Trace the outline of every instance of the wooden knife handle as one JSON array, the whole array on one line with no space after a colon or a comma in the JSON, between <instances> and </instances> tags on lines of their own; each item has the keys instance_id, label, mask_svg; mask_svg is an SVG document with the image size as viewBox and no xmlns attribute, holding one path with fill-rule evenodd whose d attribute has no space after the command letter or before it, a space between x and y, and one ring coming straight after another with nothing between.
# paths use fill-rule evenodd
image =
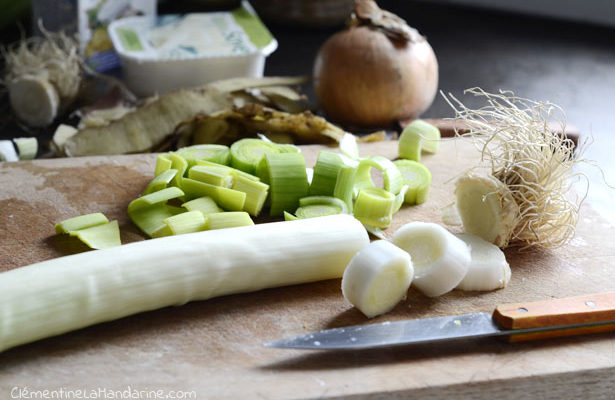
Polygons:
<instances>
[{"instance_id":1,"label":"wooden knife handle","mask_svg":"<svg viewBox=\"0 0 615 400\"><path fill-rule=\"evenodd\" d=\"M509 304L498 306L493 313L493 319L500 327L510 330L553 326L557 328L551 331L511 335L510 341L520 341L603 332L615 331L615 292L586 295L568 298L534 302ZM576 328L557 329L558 326L604 322L612 320L612 323Z\"/></svg>"}]
</instances>

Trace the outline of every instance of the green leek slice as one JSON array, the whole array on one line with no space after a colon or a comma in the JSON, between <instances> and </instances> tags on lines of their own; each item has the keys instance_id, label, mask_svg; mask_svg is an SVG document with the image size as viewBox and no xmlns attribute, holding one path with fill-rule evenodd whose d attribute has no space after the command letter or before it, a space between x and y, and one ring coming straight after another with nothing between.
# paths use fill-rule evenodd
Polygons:
<instances>
[{"instance_id":1,"label":"green leek slice","mask_svg":"<svg viewBox=\"0 0 615 400\"><path fill-rule=\"evenodd\" d=\"M320 151L313 169L313 175L309 190L309 196L333 196L340 169L344 166L344 162L339 154L329 151Z\"/></svg>"},{"instance_id":2,"label":"green leek slice","mask_svg":"<svg viewBox=\"0 0 615 400\"><path fill-rule=\"evenodd\" d=\"M188 171L188 177L209 184L229 188L233 185L234 176L232 172L232 169L224 166L210 166L196 165Z\"/></svg>"},{"instance_id":3,"label":"green leek slice","mask_svg":"<svg viewBox=\"0 0 615 400\"><path fill-rule=\"evenodd\" d=\"M188 199L193 199L205 196L209 196L222 208L229 211L242 211L245 203L246 194L242 192L228 188L212 185L189 178L184 178L182 181L182 187Z\"/></svg>"},{"instance_id":4,"label":"green leek slice","mask_svg":"<svg viewBox=\"0 0 615 400\"><path fill-rule=\"evenodd\" d=\"M435 153L438 151L441 138L441 133L437 127L422 120L415 120L404 128L398 142L398 149L399 157L402 158L416 161L420 161L422 152Z\"/></svg>"},{"instance_id":5,"label":"green leek slice","mask_svg":"<svg viewBox=\"0 0 615 400\"><path fill-rule=\"evenodd\" d=\"M263 208L269 193L269 185L262 182L245 177L244 175L237 175L233 183L232 189L242 192L246 194L243 210L254 216L258 216Z\"/></svg>"},{"instance_id":6,"label":"green leek slice","mask_svg":"<svg viewBox=\"0 0 615 400\"><path fill-rule=\"evenodd\" d=\"M398 168L403 178L404 184L409 186L405 196L405 202L409 204L421 204L425 202L428 196L432 178L430 171L422 164L416 161L399 159L393 162Z\"/></svg>"},{"instance_id":7,"label":"green leek slice","mask_svg":"<svg viewBox=\"0 0 615 400\"><path fill-rule=\"evenodd\" d=\"M344 201L334 197L328 196L310 196L299 199L299 208L295 211L295 216L300 219L311 218L321 216L341 214L348 213L348 209Z\"/></svg>"},{"instance_id":8,"label":"green leek slice","mask_svg":"<svg viewBox=\"0 0 615 400\"><path fill-rule=\"evenodd\" d=\"M152 233L152 238L189 233L202 231L207 229L207 218L199 211L189 211L169 217L164 220L164 225Z\"/></svg>"},{"instance_id":9,"label":"green leek slice","mask_svg":"<svg viewBox=\"0 0 615 400\"><path fill-rule=\"evenodd\" d=\"M164 225L164 220L169 217L178 214L184 210L178 207L171 206L166 204L168 200L184 197L184 192L180 189L176 187L169 187L140 197L134 200L129 204L127 212L132 221L147 235L151 237L154 232Z\"/></svg>"},{"instance_id":10,"label":"green leek slice","mask_svg":"<svg viewBox=\"0 0 615 400\"><path fill-rule=\"evenodd\" d=\"M299 203L299 199L307 196L308 188L308 182L305 161L301 153L280 153L276 154L267 154L259 164L257 169L262 181L269 184L270 188L269 201L270 199L270 216L282 216L284 211L293 210L297 210Z\"/></svg>"},{"instance_id":11,"label":"green leek slice","mask_svg":"<svg viewBox=\"0 0 615 400\"><path fill-rule=\"evenodd\" d=\"M172 182L174 186L181 187L182 178L183 178L188 168L188 162L181 156L175 153L169 153L168 156L172 163L171 168L178 171L174 178L173 178Z\"/></svg>"},{"instance_id":12,"label":"green leek slice","mask_svg":"<svg viewBox=\"0 0 615 400\"><path fill-rule=\"evenodd\" d=\"M110 222L70 232L70 236L75 236L89 247L95 249L102 249L121 245L120 232L118 222L119 221L115 220Z\"/></svg>"},{"instance_id":13,"label":"green leek slice","mask_svg":"<svg viewBox=\"0 0 615 400\"><path fill-rule=\"evenodd\" d=\"M71 233L71 232L89 228L95 226L109 223L109 221L105 215L101 213L92 213L90 214L82 215L64 220L60 222L55 224L55 232L58 234L67 233Z\"/></svg>"},{"instance_id":14,"label":"green leek slice","mask_svg":"<svg viewBox=\"0 0 615 400\"><path fill-rule=\"evenodd\" d=\"M388 159L382 156L372 156L374 157L365 158L360 161L355 179L355 192L357 193L362 189L368 187L376 187L371 176L371 172L372 168L376 168L382 172L383 176L383 188L394 195L399 193L403 184L403 179L401 174L396 165Z\"/></svg>"},{"instance_id":15,"label":"green leek slice","mask_svg":"<svg viewBox=\"0 0 615 400\"><path fill-rule=\"evenodd\" d=\"M168 169L163 172L155 176L155 178L150 182L142 194L146 195L163 189L165 189L168 185L175 177L179 170L173 169Z\"/></svg>"},{"instance_id":16,"label":"green leek slice","mask_svg":"<svg viewBox=\"0 0 615 400\"><path fill-rule=\"evenodd\" d=\"M211 213L222 212L222 210L212 198L208 196L204 196L189 201L182 204L181 206L189 211L200 211L205 216Z\"/></svg>"},{"instance_id":17,"label":"green leek slice","mask_svg":"<svg viewBox=\"0 0 615 400\"><path fill-rule=\"evenodd\" d=\"M283 214L284 220L287 221L291 221L298 220L299 218L292 214L286 211L284 211Z\"/></svg>"},{"instance_id":18,"label":"green leek slice","mask_svg":"<svg viewBox=\"0 0 615 400\"><path fill-rule=\"evenodd\" d=\"M353 211L353 202L355 179L358 167L358 162L346 160L343 166L339 171L333 193L333 196L345 202L349 213Z\"/></svg>"},{"instance_id":19,"label":"green leek slice","mask_svg":"<svg viewBox=\"0 0 615 400\"><path fill-rule=\"evenodd\" d=\"M163 172L169 169L171 169L173 163L168 154L167 153L163 153L158 155L156 162L154 175L157 176L161 174Z\"/></svg>"},{"instance_id":20,"label":"green leek slice","mask_svg":"<svg viewBox=\"0 0 615 400\"><path fill-rule=\"evenodd\" d=\"M34 137L22 137L13 139L16 148L19 155L19 160L30 160L35 158L37 154L38 150L38 140Z\"/></svg>"},{"instance_id":21,"label":"green leek slice","mask_svg":"<svg viewBox=\"0 0 615 400\"><path fill-rule=\"evenodd\" d=\"M159 231L162 227L166 226L165 219L184 212L182 208L160 203L148 207L136 209L129 213L129 216L135 225L150 238L157 231Z\"/></svg>"},{"instance_id":22,"label":"green leek slice","mask_svg":"<svg viewBox=\"0 0 615 400\"><path fill-rule=\"evenodd\" d=\"M202 160L196 161L196 165L205 166L213 166L219 168L227 168L235 177L237 176L241 176L247 179L250 179L258 181L260 180L256 175L250 174L235 168L229 166L225 166L211 162Z\"/></svg>"},{"instance_id":23,"label":"green leek slice","mask_svg":"<svg viewBox=\"0 0 615 400\"><path fill-rule=\"evenodd\" d=\"M247 212L238 211L236 212L231 212L213 213L208 215L208 229L211 230L254 225L254 223Z\"/></svg>"},{"instance_id":24,"label":"green leek slice","mask_svg":"<svg viewBox=\"0 0 615 400\"><path fill-rule=\"evenodd\" d=\"M265 154L280 154L280 147L275 143L258 139L246 138L237 141L232 144L230 149L231 157L231 166L242 171L252 174L256 172L256 167Z\"/></svg>"},{"instance_id":25,"label":"green leek slice","mask_svg":"<svg viewBox=\"0 0 615 400\"><path fill-rule=\"evenodd\" d=\"M185 194L182 190L177 187L171 187L164 189L145 195L133 200L129 205L127 210L128 214L143 208L148 208L156 204L163 204L172 199L181 197Z\"/></svg>"},{"instance_id":26,"label":"green leek slice","mask_svg":"<svg viewBox=\"0 0 615 400\"><path fill-rule=\"evenodd\" d=\"M365 187L360 190L354 205L354 216L365 225L378 228L387 228L391 222L394 208L396 196L387 190L375 187Z\"/></svg>"},{"instance_id":27,"label":"green leek slice","mask_svg":"<svg viewBox=\"0 0 615 400\"><path fill-rule=\"evenodd\" d=\"M226 145L212 144L199 144L178 149L176 153L184 158L188 163L188 169L195 165L199 161L207 161L224 165L228 165L230 161L230 150Z\"/></svg>"}]
</instances>

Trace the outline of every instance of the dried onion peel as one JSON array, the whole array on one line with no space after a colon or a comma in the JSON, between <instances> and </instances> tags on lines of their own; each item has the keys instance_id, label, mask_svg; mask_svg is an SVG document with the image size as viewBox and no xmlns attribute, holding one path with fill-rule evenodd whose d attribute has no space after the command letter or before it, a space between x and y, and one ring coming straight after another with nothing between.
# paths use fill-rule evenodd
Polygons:
<instances>
[{"instance_id":1,"label":"dried onion peel","mask_svg":"<svg viewBox=\"0 0 615 400\"><path fill-rule=\"evenodd\" d=\"M479 88L467 89L466 93L485 98L487 105L475 110L469 109L451 94L446 100L455 111L456 117L464 122L469 131L460 136L469 138L481 153L483 161L487 162L490 174L482 177L471 171L457 181L456 192L459 211L465 230L483 237L503 248L510 246L533 247L558 247L566 244L573 237L581 203L585 197L572 189L573 185L583 180L584 176L574 171L573 167L578 163L585 147L583 142L575 151L574 142L565 135L566 120L563 110L553 103L534 101L518 97L506 90L492 95ZM477 210L484 210L488 201L492 196L496 196L490 209L495 210L498 203L505 212L492 212L492 218ZM476 207L466 204L460 207L459 200L469 196L474 198ZM562 129L560 134L549 128L551 122L556 122ZM497 233L483 234L498 224L500 228ZM484 185L485 180L498 181L493 185ZM498 186L497 191L488 188ZM509 204L512 198L514 205Z\"/></svg>"}]
</instances>

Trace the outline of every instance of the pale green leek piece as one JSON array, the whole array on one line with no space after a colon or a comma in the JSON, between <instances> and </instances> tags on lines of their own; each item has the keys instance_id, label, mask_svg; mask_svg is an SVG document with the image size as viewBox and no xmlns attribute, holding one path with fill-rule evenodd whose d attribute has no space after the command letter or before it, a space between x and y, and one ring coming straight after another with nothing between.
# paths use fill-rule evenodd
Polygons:
<instances>
[{"instance_id":1,"label":"pale green leek piece","mask_svg":"<svg viewBox=\"0 0 615 400\"><path fill-rule=\"evenodd\" d=\"M164 219L164 225L161 225L157 230L152 233L152 238L189 233L202 231L207 229L207 217L200 211L188 211Z\"/></svg>"},{"instance_id":2,"label":"pale green leek piece","mask_svg":"<svg viewBox=\"0 0 615 400\"><path fill-rule=\"evenodd\" d=\"M429 170L422 164L416 161L400 159L393 162L397 166L401 173L403 178L404 184L408 186L405 196L405 203L412 205L413 204L421 204L425 202L428 196L432 178Z\"/></svg>"},{"instance_id":3,"label":"pale green leek piece","mask_svg":"<svg viewBox=\"0 0 615 400\"><path fill-rule=\"evenodd\" d=\"M211 213L221 212L223 211L211 197L207 196L203 196L189 201L182 204L182 207L187 209L189 211L198 211L202 212L205 216Z\"/></svg>"},{"instance_id":4,"label":"pale green leek piece","mask_svg":"<svg viewBox=\"0 0 615 400\"><path fill-rule=\"evenodd\" d=\"M231 159L231 166L242 171L252 174L255 174L257 165L265 154L280 154L280 148L278 144L260 139L246 138L237 141L232 144L230 149Z\"/></svg>"},{"instance_id":5,"label":"pale green leek piece","mask_svg":"<svg viewBox=\"0 0 615 400\"><path fill-rule=\"evenodd\" d=\"M439 148L441 137L440 131L437 127L422 120L415 120L405 127L399 138L398 145L398 149L399 157L402 158L416 161L420 161L422 152L436 153Z\"/></svg>"},{"instance_id":6,"label":"pale green leek piece","mask_svg":"<svg viewBox=\"0 0 615 400\"><path fill-rule=\"evenodd\" d=\"M19 160L30 160L35 158L38 152L38 140L34 137L22 137L13 139L16 148L19 155Z\"/></svg>"},{"instance_id":7,"label":"pale green leek piece","mask_svg":"<svg viewBox=\"0 0 615 400\"><path fill-rule=\"evenodd\" d=\"M372 168L380 170L383 176L383 188L394 195L399 193L403 184L403 179L401 173L392 161L382 156L373 156L360 160L355 179L355 192L358 193L362 188L375 186L371 176Z\"/></svg>"},{"instance_id":8,"label":"pale green leek piece","mask_svg":"<svg viewBox=\"0 0 615 400\"><path fill-rule=\"evenodd\" d=\"M174 169L167 169L154 177L154 178L148 185L144 191L143 195L149 194L166 188L174 179L178 172L178 170Z\"/></svg>"},{"instance_id":9,"label":"pale green leek piece","mask_svg":"<svg viewBox=\"0 0 615 400\"><path fill-rule=\"evenodd\" d=\"M239 211L234 212L228 212L214 213L208 214L208 229L213 230L220 229L254 225L254 223L250 216L247 212Z\"/></svg>"},{"instance_id":10,"label":"pale green leek piece","mask_svg":"<svg viewBox=\"0 0 615 400\"><path fill-rule=\"evenodd\" d=\"M75 236L89 247L93 249L101 249L113 247L122 245L121 244L120 232L118 222L119 221L115 220L107 223L69 232L71 236Z\"/></svg>"},{"instance_id":11,"label":"pale green leek piece","mask_svg":"<svg viewBox=\"0 0 615 400\"><path fill-rule=\"evenodd\" d=\"M354 205L354 209L353 214L357 219L366 225L379 228L388 228L391 224L393 212L395 205L395 200L396 196L390 192L380 188L374 187L366 187L360 190Z\"/></svg>"},{"instance_id":12,"label":"pale green leek piece","mask_svg":"<svg viewBox=\"0 0 615 400\"><path fill-rule=\"evenodd\" d=\"M57 234L67 234L76 237L89 247L95 249L99 249L121 245L119 226L117 221L109 221L105 215L101 213L92 213L66 219L60 222L55 225L55 230Z\"/></svg>"},{"instance_id":13,"label":"pale green leek piece","mask_svg":"<svg viewBox=\"0 0 615 400\"><path fill-rule=\"evenodd\" d=\"M284 211L295 211L299 204L299 199L306 196L308 192L308 183L305 162L302 154L298 153L278 153L276 154L268 154L263 157L257 168L257 173L261 180L269 184L270 188L269 201L270 199L270 216L282 216Z\"/></svg>"},{"instance_id":14,"label":"pale green leek piece","mask_svg":"<svg viewBox=\"0 0 615 400\"><path fill-rule=\"evenodd\" d=\"M57 234L68 233L82 229L84 229L95 226L109 223L109 221L105 215L101 213L91 213L70 218L57 223L56 223L55 227L55 231Z\"/></svg>"},{"instance_id":15,"label":"pale green leek piece","mask_svg":"<svg viewBox=\"0 0 615 400\"><path fill-rule=\"evenodd\" d=\"M207 161L223 165L228 165L230 161L230 151L227 146L216 144L201 144L181 148L176 151L176 153L185 159L188 163L188 169L195 165L200 161Z\"/></svg>"},{"instance_id":16,"label":"pale green leek piece","mask_svg":"<svg viewBox=\"0 0 615 400\"><path fill-rule=\"evenodd\" d=\"M299 207L295 212L295 216L301 219L308 218L312 218L320 216L333 215L345 213L348 213L348 209L343 200L330 196L308 196L299 200Z\"/></svg>"}]
</instances>

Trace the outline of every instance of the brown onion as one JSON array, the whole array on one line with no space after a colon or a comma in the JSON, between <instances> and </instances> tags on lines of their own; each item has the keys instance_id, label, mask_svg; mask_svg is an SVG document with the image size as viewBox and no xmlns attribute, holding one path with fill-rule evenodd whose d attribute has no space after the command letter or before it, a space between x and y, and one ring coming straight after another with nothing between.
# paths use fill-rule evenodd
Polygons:
<instances>
[{"instance_id":1,"label":"brown onion","mask_svg":"<svg viewBox=\"0 0 615 400\"><path fill-rule=\"evenodd\" d=\"M316 58L313 71L315 92L320 105L330 119L341 123L362 126L389 126L402 119L415 118L424 112L433 102L438 87L438 65L434 52L425 38L399 18L385 11L378 9L372 1L364 1L379 11L380 20L373 18L366 20L353 14L356 22L345 30L334 35L323 44ZM385 25L378 25L384 13Z\"/></svg>"}]
</instances>

